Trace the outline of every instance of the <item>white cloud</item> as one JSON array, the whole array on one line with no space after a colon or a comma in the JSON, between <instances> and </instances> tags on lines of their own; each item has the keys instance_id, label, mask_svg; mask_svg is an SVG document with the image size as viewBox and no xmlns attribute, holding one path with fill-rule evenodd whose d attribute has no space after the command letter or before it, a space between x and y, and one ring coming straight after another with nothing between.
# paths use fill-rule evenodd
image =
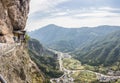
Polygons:
<instances>
[{"instance_id":1,"label":"white cloud","mask_svg":"<svg viewBox=\"0 0 120 83\"><path fill-rule=\"evenodd\" d=\"M108 7L104 7L96 8L95 7L76 9L73 10L69 8L65 10L60 8L56 8L57 5L64 2L69 1L71 0L31 0L31 4L30 13L26 28L29 31L34 30L47 25L50 24L54 24L65 27L76 27L74 28L86 26L90 27L91 25L91 27L101 25L116 25L120 26L119 20L120 18L120 13L111 12L114 11L120 11L120 9ZM40 14L37 13L40 12Z\"/></svg>"},{"instance_id":2,"label":"white cloud","mask_svg":"<svg viewBox=\"0 0 120 83\"><path fill-rule=\"evenodd\" d=\"M105 12L105 10L108 11L120 11L120 9L116 8L106 7L97 8L100 10L104 10Z\"/></svg>"},{"instance_id":3,"label":"white cloud","mask_svg":"<svg viewBox=\"0 0 120 83\"><path fill-rule=\"evenodd\" d=\"M100 17L98 18L103 17L111 17L116 16L114 17L119 16L120 16L119 14L106 11L96 11L96 10L92 12L82 13L76 14L73 16L78 17L88 17L86 18L91 17Z\"/></svg>"},{"instance_id":4,"label":"white cloud","mask_svg":"<svg viewBox=\"0 0 120 83\"><path fill-rule=\"evenodd\" d=\"M30 14L34 13L38 11L40 12L41 11L48 11L48 9L53 8L55 8L53 7L59 4L70 0L31 0L30 5Z\"/></svg>"},{"instance_id":5,"label":"white cloud","mask_svg":"<svg viewBox=\"0 0 120 83\"><path fill-rule=\"evenodd\" d=\"M120 15L117 17L113 17L115 16L111 17L107 18L107 17L102 18L94 17L85 18L83 19L73 18L70 16L66 16L53 18L49 18L41 20L38 20L34 22L29 24L27 27L29 27L29 31L34 30L40 28L49 24L56 24L56 25L65 27L70 28L77 28L86 26L91 27L97 26L100 25L116 25L120 26L119 19L120 19Z\"/></svg>"},{"instance_id":6,"label":"white cloud","mask_svg":"<svg viewBox=\"0 0 120 83\"><path fill-rule=\"evenodd\" d=\"M69 13L67 12L59 12L52 15L55 16L63 16Z\"/></svg>"}]
</instances>

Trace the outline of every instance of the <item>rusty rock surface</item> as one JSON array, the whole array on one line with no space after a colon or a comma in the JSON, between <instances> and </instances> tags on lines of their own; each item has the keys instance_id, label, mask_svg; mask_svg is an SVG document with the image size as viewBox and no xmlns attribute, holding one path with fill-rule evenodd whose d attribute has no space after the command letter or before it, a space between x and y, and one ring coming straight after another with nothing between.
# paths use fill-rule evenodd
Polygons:
<instances>
[{"instance_id":1,"label":"rusty rock surface","mask_svg":"<svg viewBox=\"0 0 120 83\"><path fill-rule=\"evenodd\" d=\"M29 10L29 4L30 0L0 0L0 42L12 42L13 40L13 31L16 30L23 30L25 27L28 16Z\"/></svg>"}]
</instances>

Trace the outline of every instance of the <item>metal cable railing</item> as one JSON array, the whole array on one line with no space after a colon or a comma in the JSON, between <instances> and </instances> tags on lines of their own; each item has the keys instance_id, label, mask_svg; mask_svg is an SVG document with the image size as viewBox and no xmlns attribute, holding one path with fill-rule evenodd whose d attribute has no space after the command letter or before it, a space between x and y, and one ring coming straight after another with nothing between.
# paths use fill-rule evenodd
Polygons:
<instances>
[{"instance_id":1,"label":"metal cable railing","mask_svg":"<svg viewBox=\"0 0 120 83\"><path fill-rule=\"evenodd\" d=\"M7 83L5 79L4 79L2 75L0 75L0 82L3 83Z\"/></svg>"}]
</instances>

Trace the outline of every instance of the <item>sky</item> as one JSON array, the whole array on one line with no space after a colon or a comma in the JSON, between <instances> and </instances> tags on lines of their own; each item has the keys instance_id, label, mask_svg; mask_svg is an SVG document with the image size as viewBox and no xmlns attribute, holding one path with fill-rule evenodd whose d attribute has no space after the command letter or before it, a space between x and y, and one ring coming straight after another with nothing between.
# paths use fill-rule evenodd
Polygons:
<instances>
[{"instance_id":1,"label":"sky","mask_svg":"<svg viewBox=\"0 0 120 83\"><path fill-rule=\"evenodd\" d=\"M113 25L120 26L120 4L119 6L120 0L31 0L30 5L30 10L27 23L26 30L31 31L35 30L42 27L46 26L50 24L54 24L60 26L68 28L73 28L88 27L92 27L102 25Z\"/></svg>"}]
</instances>

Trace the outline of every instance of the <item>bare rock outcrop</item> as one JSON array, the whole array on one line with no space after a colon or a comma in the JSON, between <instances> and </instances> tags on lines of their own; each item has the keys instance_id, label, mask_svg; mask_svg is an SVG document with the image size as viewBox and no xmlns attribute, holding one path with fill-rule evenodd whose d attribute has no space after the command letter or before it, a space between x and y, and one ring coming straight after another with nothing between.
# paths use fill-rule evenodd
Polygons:
<instances>
[{"instance_id":1,"label":"bare rock outcrop","mask_svg":"<svg viewBox=\"0 0 120 83\"><path fill-rule=\"evenodd\" d=\"M23 30L25 28L28 12L29 14L29 0L0 0L0 42L12 42L13 40L13 31L16 30Z\"/></svg>"},{"instance_id":2,"label":"bare rock outcrop","mask_svg":"<svg viewBox=\"0 0 120 83\"><path fill-rule=\"evenodd\" d=\"M40 70L39 70L34 62L32 62L28 54L27 50L23 49L25 50L19 48L15 48L15 50L5 55L1 56L0 57L0 74L7 83L44 83L45 78L43 76Z\"/></svg>"},{"instance_id":3,"label":"bare rock outcrop","mask_svg":"<svg viewBox=\"0 0 120 83\"><path fill-rule=\"evenodd\" d=\"M40 70L39 70L34 62L32 62L27 51L27 48L23 47L26 45L21 44L21 46L15 45L15 48L6 52L7 53L1 54L0 55L0 78L1 76L3 77L2 79L6 81L8 82L6 83L42 83L44 82L44 78ZM1 42L8 44L15 41L13 39L14 35L13 32L16 31L23 30L25 27L27 19L27 17L29 10L29 0L0 0L0 43L3 43ZM3 49L5 49L5 48L6 47L0 49L3 53ZM0 82L1 83L1 79Z\"/></svg>"}]
</instances>

